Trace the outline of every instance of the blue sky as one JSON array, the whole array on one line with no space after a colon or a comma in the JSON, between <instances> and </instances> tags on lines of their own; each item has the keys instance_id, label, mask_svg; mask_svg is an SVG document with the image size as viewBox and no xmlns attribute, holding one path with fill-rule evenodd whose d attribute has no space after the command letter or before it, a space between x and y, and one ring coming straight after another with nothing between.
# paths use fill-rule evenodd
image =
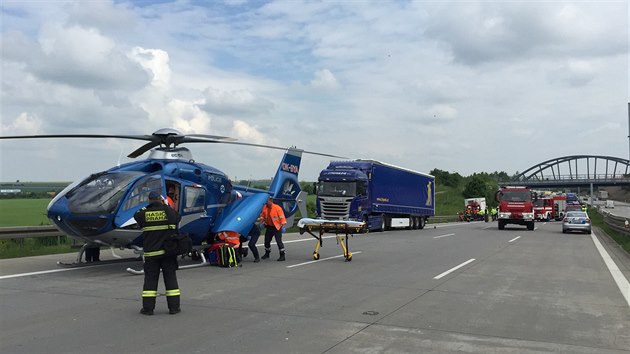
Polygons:
<instances>
[{"instance_id":1,"label":"blue sky","mask_svg":"<svg viewBox=\"0 0 630 354\"><path fill-rule=\"evenodd\" d=\"M0 135L51 134L149 134L165 126L187 133L229 136L247 142L300 148L355 158L372 158L426 173L435 168L467 175L477 172L505 171L511 174L560 155L589 154L628 158L628 6L626 1L568 2L461 1L455 2L391 1L134 1L4 1L0 4L1 58ZM124 156L141 145L138 141L82 140L0 141L0 181L69 181L129 160ZM217 167L233 178L269 178L275 171L282 152L257 148L196 144L189 147L198 161ZM330 159L305 155L300 179L313 181Z\"/></svg>"}]
</instances>

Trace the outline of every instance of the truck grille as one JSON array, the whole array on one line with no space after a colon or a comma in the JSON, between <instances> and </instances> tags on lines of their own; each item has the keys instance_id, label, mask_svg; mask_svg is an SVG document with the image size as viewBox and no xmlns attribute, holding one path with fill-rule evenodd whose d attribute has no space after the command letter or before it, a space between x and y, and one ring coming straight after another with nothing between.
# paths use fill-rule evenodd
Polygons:
<instances>
[{"instance_id":1,"label":"truck grille","mask_svg":"<svg viewBox=\"0 0 630 354\"><path fill-rule=\"evenodd\" d=\"M348 198L344 197L318 197L321 209L321 217L325 219L334 220L347 220L349 217L349 212L350 204L353 198L351 197Z\"/></svg>"}]
</instances>

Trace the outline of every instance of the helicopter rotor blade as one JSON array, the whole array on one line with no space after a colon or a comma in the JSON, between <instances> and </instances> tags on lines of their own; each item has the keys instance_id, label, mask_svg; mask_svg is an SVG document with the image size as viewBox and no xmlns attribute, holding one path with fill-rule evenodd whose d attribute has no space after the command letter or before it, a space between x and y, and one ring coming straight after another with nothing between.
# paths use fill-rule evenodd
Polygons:
<instances>
[{"instance_id":1,"label":"helicopter rotor blade","mask_svg":"<svg viewBox=\"0 0 630 354\"><path fill-rule=\"evenodd\" d=\"M0 136L0 139L30 139L53 138L115 138L122 139L143 140L148 142L126 156L132 158L136 158L155 147L162 145L167 147L174 146L184 143L217 143L241 145L265 148L281 150L286 150L286 147L241 142L237 142L234 138L222 136L199 134L191 134L185 135L174 129L165 128L157 131L151 135L115 135L93 134L57 134L35 135L5 136ZM303 150L303 153L335 158L346 159L346 157Z\"/></svg>"},{"instance_id":2,"label":"helicopter rotor blade","mask_svg":"<svg viewBox=\"0 0 630 354\"><path fill-rule=\"evenodd\" d=\"M153 148L160 145L160 142L156 142L152 141L143 145L126 156L129 158L135 158L142 155L143 154Z\"/></svg>"},{"instance_id":3,"label":"helicopter rotor blade","mask_svg":"<svg viewBox=\"0 0 630 354\"><path fill-rule=\"evenodd\" d=\"M258 147L273 149L282 150L287 150L287 148L286 147L282 147L267 145L250 143L240 142L236 142L222 141L219 143L229 144L242 145ZM310 151L302 150L303 153L328 157L344 159L348 159L349 158L345 157L334 155Z\"/></svg>"},{"instance_id":4,"label":"helicopter rotor blade","mask_svg":"<svg viewBox=\"0 0 630 354\"><path fill-rule=\"evenodd\" d=\"M10 136L0 136L0 139L29 139L52 138L120 138L124 139L145 140L149 140L153 139L153 135L112 135L90 134L64 134L52 135L32 135Z\"/></svg>"}]
</instances>

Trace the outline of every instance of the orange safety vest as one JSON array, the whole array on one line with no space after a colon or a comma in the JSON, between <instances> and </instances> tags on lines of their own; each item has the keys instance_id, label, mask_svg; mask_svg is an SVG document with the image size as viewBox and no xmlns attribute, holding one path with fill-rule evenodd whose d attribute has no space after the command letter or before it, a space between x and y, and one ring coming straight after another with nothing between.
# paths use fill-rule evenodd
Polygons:
<instances>
[{"instance_id":1,"label":"orange safety vest","mask_svg":"<svg viewBox=\"0 0 630 354\"><path fill-rule=\"evenodd\" d=\"M174 209L175 209L175 205L173 199L169 196L167 196L166 201L169 206Z\"/></svg>"},{"instance_id":2,"label":"orange safety vest","mask_svg":"<svg viewBox=\"0 0 630 354\"><path fill-rule=\"evenodd\" d=\"M279 231L282 227L282 226L286 224L286 219L282 209L279 205L273 203L270 208L265 205L262 210L260 216L267 227L273 225Z\"/></svg>"},{"instance_id":3,"label":"orange safety vest","mask_svg":"<svg viewBox=\"0 0 630 354\"><path fill-rule=\"evenodd\" d=\"M233 246L237 246L240 245L240 237L239 233L232 231L222 231L217 234L217 238L222 241L227 243Z\"/></svg>"}]
</instances>

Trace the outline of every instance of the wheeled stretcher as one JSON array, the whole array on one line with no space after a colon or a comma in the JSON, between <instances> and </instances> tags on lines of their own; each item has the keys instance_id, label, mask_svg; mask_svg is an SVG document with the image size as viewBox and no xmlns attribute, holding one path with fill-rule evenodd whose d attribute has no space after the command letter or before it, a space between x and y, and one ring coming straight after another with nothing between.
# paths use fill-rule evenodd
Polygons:
<instances>
[{"instance_id":1,"label":"wheeled stretcher","mask_svg":"<svg viewBox=\"0 0 630 354\"><path fill-rule=\"evenodd\" d=\"M338 220L331 220L319 219L303 218L298 221L298 225L300 234L307 232L317 240L313 254L313 259L316 260L320 259L319 249L323 244L323 235L326 233L335 233L337 241L341 248L346 261L352 261L352 254L349 249L349 237L354 235L354 233L367 233L368 230L365 222ZM316 230L316 234L312 232Z\"/></svg>"}]
</instances>

